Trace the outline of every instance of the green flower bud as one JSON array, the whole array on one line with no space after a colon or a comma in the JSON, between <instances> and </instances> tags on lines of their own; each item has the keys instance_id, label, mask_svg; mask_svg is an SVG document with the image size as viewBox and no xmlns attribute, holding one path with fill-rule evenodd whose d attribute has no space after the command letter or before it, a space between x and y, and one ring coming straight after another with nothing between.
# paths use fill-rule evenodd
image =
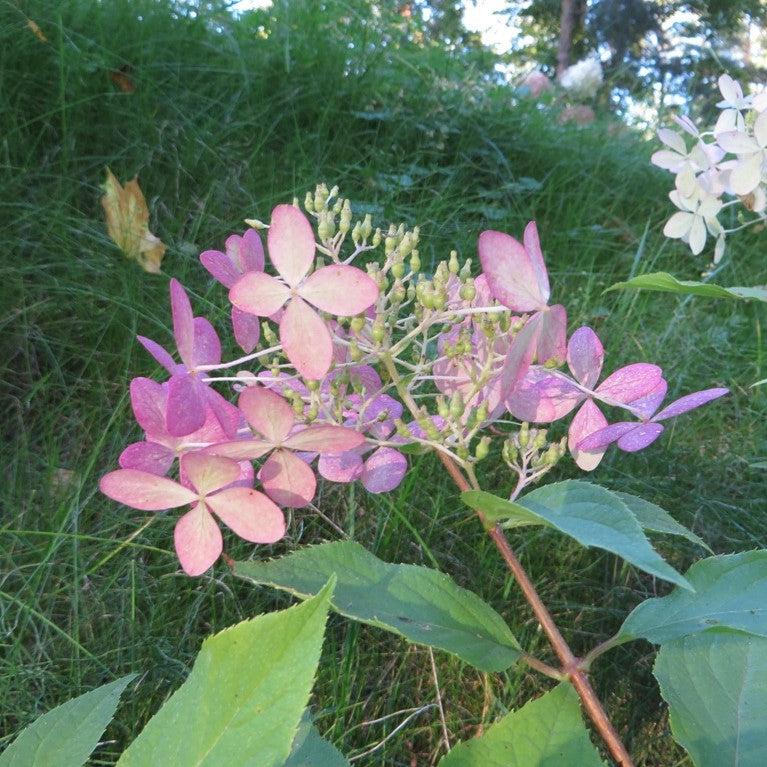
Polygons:
<instances>
[{"instance_id":1,"label":"green flower bud","mask_svg":"<svg viewBox=\"0 0 767 767\"><path fill-rule=\"evenodd\" d=\"M505 463L512 465L516 464L518 458L519 452L516 446L509 440L504 442L502 449L502 457Z\"/></svg>"},{"instance_id":2,"label":"green flower bud","mask_svg":"<svg viewBox=\"0 0 767 767\"><path fill-rule=\"evenodd\" d=\"M459 418L463 415L465 408L463 398L460 392L455 392L451 398L449 409L450 416L455 419Z\"/></svg>"},{"instance_id":3,"label":"green flower bud","mask_svg":"<svg viewBox=\"0 0 767 767\"><path fill-rule=\"evenodd\" d=\"M391 296L393 302L398 303L402 303L407 296L407 291L403 283L398 279L397 279L394 284L392 289Z\"/></svg>"},{"instance_id":4,"label":"green flower bud","mask_svg":"<svg viewBox=\"0 0 767 767\"><path fill-rule=\"evenodd\" d=\"M467 259L464 265L461 269L459 275L462 280L466 280L471 277L471 267L472 261L471 259Z\"/></svg>"},{"instance_id":5,"label":"green flower bud","mask_svg":"<svg viewBox=\"0 0 767 767\"><path fill-rule=\"evenodd\" d=\"M374 248L379 246L381 241L382 236L380 229L376 229L372 239L372 243L371 243Z\"/></svg>"},{"instance_id":6,"label":"green flower bud","mask_svg":"<svg viewBox=\"0 0 767 767\"><path fill-rule=\"evenodd\" d=\"M307 192L305 197L304 204L305 209L310 213L314 212L313 198L310 192Z\"/></svg>"},{"instance_id":7,"label":"green flower bud","mask_svg":"<svg viewBox=\"0 0 767 767\"><path fill-rule=\"evenodd\" d=\"M312 404L306 412L304 417L308 421L313 421L317 418L319 410L317 403Z\"/></svg>"},{"instance_id":8,"label":"green flower bud","mask_svg":"<svg viewBox=\"0 0 767 767\"><path fill-rule=\"evenodd\" d=\"M257 219L245 219L244 221L249 227L260 230L268 229L269 225Z\"/></svg>"},{"instance_id":9,"label":"green flower bud","mask_svg":"<svg viewBox=\"0 0 767 767\"><path fill-rule=\"evenodd\" d=\"M356 339L352 339L350 343L349 350L350 357L353 362L359 361L363 356Z\"/></svg>"},{"instance_id":10,"label":"green flower bud","mask_svg":"<svg viewBox=\"0 0 767 767\"><path fill-rule=\"evenodd\" d=\"M406 233L403 237L399 244L399 253L403 258L410 254L413 249L412 239L410 233Z\"/></svg>"},{"instance_id":11,"label":"green flower bud","mask_svg":"<svg viewBox=\"0 0 767 767\"><path fill-rule=\"evenodd\" d=\"M363 239L367 240L371 236L372 230L372 219L370 214L366 214L362 223L361 232Z\"/></svg>"},{"instance_id":12,"label":"green flower bud","mask_svg":"<svg viewBox=\"0 0 767 767\"><path fill-rule=\"evenodd\" d=\"M421 261L417 250L413 250L411 254L410 261L410 268L413 273L419 272L421 268Z\"/></svg>"},{"instance_id":13,"label":"green flower bud","mask_svg":"<svg viewBox=\"0 0 767 767\"><path fill-rule=\"evenodd\" d=\"M394 261L391 267L391 274L397 279L401 279L404 275L405 269L403 261L400 259Z\"/></svg>"},{"instance_id":14,"label":"green flower bud","mask_svg":"<svg viewBox=\"0 0 767 767\"><path fill-rule=\"evenodd\" d=\"M292 202L293 207L298 208L300 208L300 204L298 196L294 196Z\"/></svg>"},{"instance_id":15,"label":"green flower bud","mask_svg":"<svg viewBox=\"0 0 767 767\"><path fill-rule=\"evenodd\" d=\"M475 448L475 458L479 461L483 460L488 456L491 442L491 437L487 436L483 436L478 443Z\"/></svg>"},{"instance_id":16,"label":"green flower bud","mask_svg":"<svg viewBox=\"0 0 767 767\"><path fill-rule=\"evenodd\" d=\"M482 423L488 419L489 413L489 408L488 403L484 402L477 408L476 415L476 423Z\"/></svg>"},{"instance_id":17,"label":"green flower bud","mask_svg":"<svg viewBox=\"0 0 767 767\"><path fill-rule=\"evenodd\" d=\"M518 435L518 442L521 448L526 448L528 444L530 435L529 430L529 425L527 422L523 422L520 427Z\"/></svg>"},{"instance_id":18,"label":"green flower bud","mask_svg":"<svg viewBox=\"0 0 767 767\"><path fill-rule=\"evenodd\" d=\"M377 343L382 343L385 337L385 327L382 321L377 319L373 324L371 331L372 339Z\"/></svg>"},{"instance_id":19,"label":"green flower bud","mask_svg":"<svg viewBox=\"0 0 767 767\"><path fill-rule=\"evenodd\" d=\"M267 321L262 321L261 325L262 331L263 336L268 346L274 346L278 344L278 339L276 335Z\"/></svg>"},{"instance_id":20,"label":"green flower bud","mask_svg":"<svg viewBox=\"0 0 767 767\"><path fill-rule=\"evenodd\" d=\"M547 430L541 430L536 433L533 439L533 446L536 450L540 450L546 446L547 440Z\"/></svg>"},{"instance_id":21,"label":"green flower bud","mask_svg":"<svg viewBox=\"0 0 767 767\"><path fill-rule=\"evenodd\" d=\"M350 327L353 332L357 333L361 332L365 325L365 321L366 319L364 315L357 315L351 319Z\"/></svg>"},{"instance_id":22,"label":"green flower bud","mask_svg":"<svg viewBox=\"0 0 767 767\"><path fill-rule=\"evenodd\" d=\"M437 399L437 411L440 416L445 419L449 418L450 413L448 404L443 396L439 396Z\"/></svg>"},{"instance_id":23,"label":"green flower bud","mask_svg":"<svg viewBox=\"0 0 767 767\"><path fill-rule=\"evenodd\" d=\"M457 251L453 250L450 253L448 268L451 274L457 274L460 268L458 260L458 256Z\"/></svg>"},{"instance_id":24,"label":"green flower bud","mask_svg":"<svg viewBox=\"0 0 767 767\"><path fill-rule=\"evenodd\" d=\"M469 302L473 300L476 296L476 290L473 279L468 279L465 284L462 285L459 290L459 297L463 300Z\"/></svg>"}]
</instances>

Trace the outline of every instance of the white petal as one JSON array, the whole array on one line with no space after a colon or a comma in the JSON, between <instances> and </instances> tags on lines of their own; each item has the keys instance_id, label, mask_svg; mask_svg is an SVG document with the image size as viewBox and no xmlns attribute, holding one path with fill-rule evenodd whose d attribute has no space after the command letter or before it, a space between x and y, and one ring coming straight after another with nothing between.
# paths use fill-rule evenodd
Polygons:
<instances>
[{"instance_id":1,"label":"white petal","mask_svg":"<svg viewBox=\"0 0 767 767\"><path fill-rule=\"evenodd\" d=\"M714 252L714 256L713 260L715 264L719 263L724 253L725 249L725 237L722 233L717 239Z\"/></svg>"},{"instance_id":2,"label":"white petal","mask_svg":"<svg viewBox=\"0 0 767 767\"><path fill-rule=\"evenodd\" d=\"M718 137L720 133L733 131L737 129L739 112L733 109L725 109L719 116L714 128L714 134Z\"/></svg>"},{"instance_id":3,"label":"white petal","mask_svg":"<svg viewBox=\"0 0 767 767\"><path fill-rule=\"evenodd\" d=\"M697 213L705 219L715 218L721 209L722 207L722 201L716 197L708 195L702 199Z\"/></svg>"},{"instance_id":4,"label":"white petal","mask_svg":"<svg viewBox=\"0 0 767 767\"><path fill-rule=\"evenodd\" d=\"M757 142L761 148L767 147L767 112L761 112L756 119L754 126L754 135Z\"/></svg>"},{"instance_id":5,"label":"white petal","mask_svg":"<svg viewBox=\"0 0 767 767\"><path fill-rule=\"evenodd\" d=\"M692 213L680 211L671 216L664 227L663 231L665 236L671 238L681 238L685 236L689 233L694 221L695 217Z\"/></svg>"},{"instance_id":6,"label":"white petal","mask_svg":"<svg viewBox=\"0 0 767 767\"><path fill-rule=\"evenodd\" d=\"M687 155L687 150L685 142L682 136L674 131L664 128L659 129L657 134L659 139L668 147L682 155Z\"/></svg>"},{"instance_id":7,"label":"white petal","mask_svg":"<svg viewBox=\"0 0 767 767\"><path fill-rule=\"evenodd\" d=\"M730 103L735 103L738 99L742 97L742 90L737 82L728 74L722 74L718 80L718 85L724 100Z\"/></svg>"},{"instance_id":8,"label":"white petal","mask_svg":"<svg viewBox=\"0 0 767 767\"><path fill-rule=\"evenodd\" d=\"M659 150L651 155L651 162L658 167L669 170L673 172L677 172L682 167L685 162L685 158L675 152L668 150Z\"/></svg>"},{"instance_id":9,"label":"white petal","mask_svg":"<svg viewBox=\"0 0 767 767\"><path fill-rule=\"evenodd\" d=\"M686 132L692 136L697 137L699 133L697 128L690 118L686 116L674 116L673 118L676 123Z\"/></svg>"},{"instance_id":10,"label":"white petal","mask_svg":"<svg viewBox=\"0 0 767 767\"><path fill-rule=\"evenodd\" d=\"M707 233L704 221L700 216L695 216L690 230L689 239L689 245L694 255L698 255L703 250L706 241Z\"/></svg>"},{"instance_id":11,"label":"white petal","mask_svg":"<svg viewBox=\"0 0 767 767\"><path fill-rule=\"evenodd\" d=\"M735 130L730 130L717 135L717 142L721 148L728 152L735 154L749 154L759 150L759 144L750 136L742 132Z\"/></svg>"},{"instance_id":12,"label":"white petal","mask_svg":"<svg viewBox=\"0 0 767 767\"><path fill-rule=\"evenodd\" d=\"M763 155L761 151L747 157L743 158L731 172L730 177L730 185L734 193L738 195L746 195L756 189L760 182L761 178L761 171Z\"/></svg>"},{"instance_id":13,"label":"white petal","mask_svg":"<svg viewBox=\"0 0 767 767\"><path fill-rule=\"evenodd\" d=\"M754 110L760 113L767 109L767 90L752 96L752 105Z\"/></svg>"},{"instance_id":14,"label":"white petal","mask_svg":"<svg viewBox=\"0 0 767 767\"><path fill-rule=\"evenodd\" d=\"M694 195L698 188L693 170L690 165L687 165L682 168L676 177L675 182L676 187L682 197L690 197Z\"/></svg>"}]
</instances>

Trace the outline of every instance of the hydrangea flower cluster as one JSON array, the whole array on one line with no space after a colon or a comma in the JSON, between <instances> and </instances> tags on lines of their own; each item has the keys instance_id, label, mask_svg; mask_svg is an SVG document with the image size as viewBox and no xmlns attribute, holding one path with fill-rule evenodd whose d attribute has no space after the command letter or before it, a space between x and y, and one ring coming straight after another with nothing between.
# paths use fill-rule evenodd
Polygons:
<instances>
[{"instance_id":1,"label":"hydrangea flower cluster","mask_svg":"<svg viewBox=\"0 0 767 767\"><path fill-rule=\"evenodd\" d=\"M595 55L582 60L567 68L560 76L560 83L564 90L576 98L592 98L596 95L604 80L603 70L599 60Z\"/></svg>"},{"instance_id":2,"label":"hydrangea flower cluster","mask_svg":"<svg viewBox=\"0 0 767 767\"><path fill-rule=\"evenodd\" d=\"M551 289L535 222L528 223L521 242L502 231L485 231L478 237L479 275L454 252L429 275L422 270L418 228L373 229L369 215L353 224L351 204L321 184L303 203L275 207L268 225L255 221L243 236L231 235L223 251L204 251L199 259L214 278L229 289L233 335L246 356L223 363L219 335L205 318L195 317L189 297L177 280L170 281L173 333L179 361L154 340L138 339L168 374L163 383L137 377L130 385L131 404L145 439L128 446L119 458L121 468L102 477L101 490L110 498L147 512L190 506L175 525L174 544L183 570L190 575L204 574L222 554L223 542L217 519L246 541L269 544L286 535L285 509L310 508L317 489L316 474L337 484L359 481L372 493L392 491L407 471L406 453L420 447L444 452L469 473L495 448L509 469L514 492L540 479L569 451L581 470L594 470L610 444L629 452L645 448L663 433L662 422L726 394L720 387L687 395L658 411L668 388L658 365L637 361L602 378L605 351L594 329L581 326L568 337L566 307L551 302ZM574 413L565 437L551 440L543 427ZM266 258L258 229L268 229Z\"/></svg>"},{"instance_id":3,"label":"hydrangea flower cluster","mask_svg":"<svg viewBox=\"0 0 767 767\"><path fill-rule=\"evenodd\" d=\"M666 148L653 153L652 163L669 171L675 175L675 188L668 196L678 209L665 224L664 233L667 237L680 239L688 244L694 256L702 252L710 235L715 241L713 264L719 263L725 251L727 235L741 228L764 220L767 203L764 172L767 153L767 91L745 96L739 83L725 73L717 81L722 98L717 105L720 111L714 127L702 131L687 117L674 117L683 133L665 128L658 130L658 136ZM757 216L733 229L726 230L718 218L723 210L731 205L740 205Z\"/></svg>"}]
</instances>

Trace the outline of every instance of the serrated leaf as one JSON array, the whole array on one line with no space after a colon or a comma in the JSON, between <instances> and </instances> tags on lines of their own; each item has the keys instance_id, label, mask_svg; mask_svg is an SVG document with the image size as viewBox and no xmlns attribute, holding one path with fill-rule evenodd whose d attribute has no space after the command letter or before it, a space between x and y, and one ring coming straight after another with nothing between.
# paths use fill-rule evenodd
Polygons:
<instances>
[{"instance_id":1,"label":"serrated leaf","mask_svg":"<svg viewBox=\"0 0 767 767\"><path fill-rule=\"evenodd\" d=\"M663 698L669 703L671 729L676 740L689 751L697 767L764 767L767 760L767 639L728 631L716 631L681 638L663 645L656 661L654 673L659 682Z\"/></svg>"},{"instance_id":2,"label":"serrated leaf","mask_svg":"<svg viewBox=\"0 0 767 767\"><path fill-rule=\"evenodd\" d=\"M544 524L566 534L585 546L593 546L616 554L635 566L662 579L690 588L685 578L663 560L650 543L636 518L626 504L612 492L597 485L577 480L568 480L539 488L512 503L479 491L464 492L461 497L470 507L484 512L487 507L495 520L500 519L504 508L508 509L508 518L514 525L533 524L536 517Z\"/></svg>"},{"instance_id":3,"label":"serrated leaf","mask_svg":"<svg viewBox=\"0 0 767 767\"><path fill-rule=\"evenodd\" d=\"M440 760L439 767L605 767L592 743L583 722L577 694L568 683L562 683L536 700L530 701L517 711L505 716L490 727L482 736L459 744Z\"/></svg>"},{"instance_id":4,"label":"serrated leaf","mask_svg":"<svg viewBox=\"0 0 767 767\"><path fill-rule=\"evenodd\" d=\"M321 736L312 722L311 716L307 710L303 716L294 740L291 753L284 767L349 767L349 763L335 747Z\"/></svg>"},{"instance_id":5,"label":"serrated leaf","mask_svg":"<svg viewBox=\"0 0 767 767\"><path fill-rule=\"evenodd\" d=\"M182 765L186 767L279 767L283 766L290 753L295 735L310 694L319 658L333 583L331 578L318 592L316 597L285 610L264 614L228 628L205 640L188 679L168 700L117 762L120 767L154 767L158 765Z\"/></svg>"},{"instance_id":6,"label":"serrated leaf","mask_svg":"<svg viewBox=\"0 0 767 767\"><path fill-rule=\"evenodd\" d=\"M695 589L694 593L677 590L665 597L650 599L638 605L625 621L619 633L623 639L644 638L659 645L677 638L717 628L725 628L767 637L767 551L759 550L736 554L711 557L698 561L687 572L687 579Z\"/></svg>"},{"instance_id":7,"label":"serrated leaf","mask_svg":"<svg viewBox=\"0 0 767 767\"><path fill-rule=\"evenodd\" d=\"M519 656L520 648L508 626L494 609L475 594L459 586L445 574L423 566L385 563L356 542L342 541L306 547L284 557L268 561L234 562L234 574L257 584L272 586L304 598L316 593L328 577L335 573L338 579L332 602L333 609L349 618L394 632L412 642L445 650L484 671L500 671L509 667Z\"/></svg>"},{"instance_id":8,"label":"serrated leaf","mask_svg":"<svg viewBox=\"0 0 767 767\"><path fill-rule=\"evenodd\" d=\"M85 764L113 716L122 693L135 675L131 674L68 701L39 717L21 732L11 745L0 756L0 767L80 767Z\"/></svg>"},{"instance_id":9,"label":"serrated leaf","mask_svg":"<svg viewBox=\"0 0 767 767\"><path fill-rule=\"evenodd\" d=\"M626 281L617 283L607 288L605 292L622 289L640 289L712 298L716 298L767 301L767 287L733 287L727 288L715 284L696 281L679 280L672 275L664 272L657 272L637 276Z\"/></svg>"},{"instance_id":10,"label":"serrated leaf","mask_svg":"<svg viewBox=\"0 0 767 767\"><path fill-rule=\"evenodd\" d=\"M713 553L710 547L697 535L679 523L667 512L659 506L637 496L617 491L611 491L616 495L627 505L642 527L646 530L683 537Z\"/></svg>"}]
</instances>

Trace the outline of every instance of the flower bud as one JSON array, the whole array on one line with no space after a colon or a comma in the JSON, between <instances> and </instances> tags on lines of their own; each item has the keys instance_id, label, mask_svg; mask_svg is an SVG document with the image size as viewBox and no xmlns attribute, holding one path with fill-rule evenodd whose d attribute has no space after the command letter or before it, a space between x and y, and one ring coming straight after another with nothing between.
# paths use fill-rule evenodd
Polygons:
<instances>
[{"instance_id":1,"label":"flower bud","mask_svg":"<svg viewBox=\"0 0 767 767\"><path fill-rule=\"evenodd\" d=\"M476 290L473 279L468 279L465 284L462 285L459 290L459 297L464 301L471 302L476 296Z\"/></svg>"},{"instance_id":2,"label":"flower bud","mask_svg":"<svg viewBox=\"0 0 767 767\"><path fill-rule=\"evenodd\" d=\"M491 442L491 437L487 436L483 436L478 443L475 448L475 457L479 462L488 456Z\"/></svg>"},{"instance_id":3,"label":"flower bud","mask_svg":"<svg viewBox=\"0 0 767 767\"><path fill-rule=\"evenodd\" d=\"M385 337L385 327L383 323L380 319L376 319L372 326L371 333L373 340L378 344L382 343Z\"/></svg>"},{"instance_id":4,"label":"flower bud","mask_svg":"<svg viewBox=\"0 0 767 767\"><path fill-rule=\"evenodd\" d=\"M391 297L393 302L398 303L402 303L407 296L407 291L403 283L397 278L392 288Z\"/></svg>"},{"instance_id":5,"label":"flower bud","mask_svg":"<svg viewBox=\"0 0 767 767\"><path fill-rule=\"evenodd\" d=\"M504 442L502 449L502 457L505 463L512 465L516 463L519 453L517 447L509 440Z\"/></svg>"},{"instance_id":6,"label":"flower bud","mask_svg":"<svg viewBox=\"0 0 767 767\"><path fill-rule=\"evenodd\" d=\"M459 267L458 256L457 251L453 250L450 253L448 267L451 274L457 274L459 271L460 265Z\"/></svg>"},{"instance_id":7,"label":"flower bud","mask_svg":"<svg viewBox=\"0 0 767 767\"><path fill-rule=\"evenodd\" d=\"M325 210L326 204L329 196L326 184L322 183L316 187L314 197L314 208L317 213Z\"/></svg>"},{"instance_id":8,"label":"flower bud","mask_svg":"<svg viewBox=\"0 0 767 767\"><path fill-rule=\"evenodd\" d=\"M448 419L450 415L449 405L448 404L443 396L437 396L437 411L440 416L445 419Z\"/></svg>"},{"instance_id":9,"label":"flower bud","mask_svg":"<svg viewBox=\"0 0 767 767\"><path fill-rule=\"evenodd\" d=\"M404 264L401 258L399 258L393 262L391 268L391 274L397 279L401 279L404 275L405 269Z\"/></svg>"},{"instance_id":10,"label":"flower bud","mask_svg":"<svg viewBox=\"0 0 767 767\"><path fill-rule=\"evenodd\" d=\"M314 203L313 198L310 192L307 192L305 198L304 202L304 206L307 212L312 213L314 212Z\"/></svg>"},{"instance_id":11,"label":"flower bud","mask_svg":"<svg viewBox=\"0 0 767 767\"><path fill-rule=\"evenodd\" d=\"M484 402L479 405L476 411L476 423L481 423L485 422L488 418L489 414L489 408L488 403Z\"/></svg>"},{"instance_id":12,"label":"flower bud","mask_svg":"<svg viewBox=\"0 0 767 767\"><path fill-rule=\"evenodd\" d=\"M276 335L267 321L262 321L261 325L263 337L266 342L268 346L274 346L278 344L278 339Z\"/></svg>"},{"instance_id":13,"label":"flower bud","mask_svg":"<svg viewBox=\"0 0 767 767\"><path fill-rule=\"evenodd\" d=\"M359 220L355 225L352 230L352 240L355 245L362 241L361 230L361 226Z\"/></svg>"},{"instance_id":14,"label":"flower bud","mask_svg":"<svg viewBox=\"0 0 767 767\"><path fill-rule=\"evenodd\" d=\"M373 235L372 242L371 244L374 248L379 246L382 238L381 230L378 227Z\"/></svg>"},{"instance_id":15,"label":"flower bud","mask_svg":"<svg viewBox=\"0 0 767 767\"><path fill-rule=\"evenodd\" d=\"M301 209L300 208L300 204L298 196L294 196L292 202L293 207Z\"/></svg>"},{"instance_id":16,"label":"flower bud","mask_svg":"<svg viewBox=\"0 0 767 767\"><path fill-rule=\"evenodd\" d=\"M418 250L413 250L411 254L410 261L410 268L413 273L419 272L421 268L421 262Z\"/></svg>"},{"instance_id":17,"label":"flower bud","mask_svg":"<svg viewBox=\"0 0 767 767\"><path fill-rule=\"evenodd\" d=\"M361 233L365 241L371 236L372 230L372 219L370 214L366 214L362 223L361 228Z\"/></svg>"},{"instance_id":18,"label":"flower bud","mask_svg":"<svg viewBox=\"0 0 767 767\"><path fill-rule=\"evenodd\" d=\"M538 450L540 450L546 446L547 440L547 432L545 429L537 432L533 439L533 447Z\"/></svg>"},{"instance_id":19,"label":"flower bud","mask_svg":"<svg viewBox=\"0 0 767 767\"><path fill-rule=\"evenodd\" d=\"M268 229L269 225L257 219L245 219L244 222L249 226L256 229L261 230Z\"/></svg>"},{"instance_id":20,"label":"flower bud","mask_svg":"<svg viewBox=\"0 0 767 767\"><path fill-rule=\"evenodd\" d=\"M310 422L315 420L317 418L319 411L319 406L315 403L309 407L304 416L305 420Z\"/></svg>"},{"instance_id":21,"label":"flower bud","mask_svg":"<svg viewBox=\"0 0 767 767\"><path fill-rule=\"evenodd\" d=\"M463 415L465 408L463 398L460 392L455 392L451 398L449 409L450 416L455 419L459 419Z\"/></svg>"},{"instance_id":22,"label":"flower bud","mask_svg":"<svg viewBox=\"0 0 767 767\"><path fill-rule=\"evenodd\" d=\"M403 237L399 244L399 248L398 248L400 255L404 258L412 252L413 248L412 239L410 233L406 233Z\"/></svg>"},{"instance_id":23,"label":"flower bud","mask_svg":"<svg viewBox=\"0 0 767 767\"><path fill-rule=\"evenodd\" d=\"M464 265L461 269L459 275L462 280L466 280L471 277L471 269L472 261L471 259L467 259Z\"/></svg>"},{"instance_id":24,"label":"flower bud","mask_svg":"<svg viewBox=\"0 0 767 767\"><path fill-rule=\"evenodd\" d=\"M342 212L343 208L343 201L339 198L334 205L332 209L333 215L337 215Z\"/></svg>"},{"instance_id":25,"label":"flower bud","mask_svg":"<svg viewBox=\"0 0 767 767\"><path fill-rule=\"evenodd\" d=\"M529 430L529 423L523 422L520 427L518 435L518 442L521 448L526 448L528 444L530 435Z\"/></svg>"}]
</instances>

